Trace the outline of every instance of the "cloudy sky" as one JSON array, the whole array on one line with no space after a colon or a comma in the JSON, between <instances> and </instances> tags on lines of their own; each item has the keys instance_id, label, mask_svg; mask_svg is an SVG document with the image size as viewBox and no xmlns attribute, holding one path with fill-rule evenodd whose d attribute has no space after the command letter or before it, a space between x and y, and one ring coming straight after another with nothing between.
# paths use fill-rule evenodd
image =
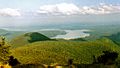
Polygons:
<instances>
[{"instance_id":1,"label":"cloudy sky","mask_svg":"<svg viewBox=\"0 0 120 68\"><path fill-rule=\"evenodd\" d=\"M13 25L23 25L24 23L24 26L26 21L26 25L31 24L33 24L33 22L49 22L47 21L51 22L55 22L66 21L70 19L73 19L70 21L76 21L74 20L78 21L82 15L95 15L99 16L107 14L114 14L112 15L116 14L120 14L120 0L0 0L0 25L8 25L12 24L10 23L11 21ZM63 19L65 18L60 16L69 16L68 19ZM47 17L46 21L43 20L44 17ZM109 19L108 16L106 16L108 20ZM81 20L87 20L85 19L81 18L83 19ZM36 18L33 18L34 17ZM28 19L29 18L31 19Z\"/></svg>"},{"instance_id":2,"label":"cloudy sky","mask_svg":"<svg viewBox=\"0 0 120 68\"><path fill-rule=\"evenodd\" d=\"M28 10L31 9L36 9L40 6L45 5L52 4L67 3L72 3L79 6L84 6L97 5L101 3L112 4L119 4L120 2L120 0L89 0L91 1L87 0L0 0L0 8L6 8L10 7L11 8L15 8L28 9Z\"/></svg>"},{"instance_id":3,"label":"cloudy sky","mask_svg":"<svg viewBox=\"0 0 120 68\"><path fill-rule=\"evenodd\" d=\"M60 15L64 14L62 15L78 14L99 14L112 13L119 12L120 10L120 0L89 0L91 1L85 0L9 0L11 1L7 0L0 0L0 15L3 16L21 16L23 14L28 14L29 16L30 12L42 14L49 14L56 15Z\"/></svg>"}]
</instances>

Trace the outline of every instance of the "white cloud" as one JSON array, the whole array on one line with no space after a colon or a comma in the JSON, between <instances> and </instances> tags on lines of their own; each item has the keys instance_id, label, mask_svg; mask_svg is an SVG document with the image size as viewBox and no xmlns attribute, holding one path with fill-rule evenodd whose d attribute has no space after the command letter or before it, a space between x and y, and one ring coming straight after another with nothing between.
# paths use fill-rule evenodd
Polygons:
<instances>
[{"instance_id":1,"label":"white cloud","mask_svg":"<svg viewBox=\"0 0 120 68\"><path fill-rule=\"evenodd\" d=\"M73 15L88 14L105 14L116 13L120 13L120 5L115 5L100 3L100 5L99 6L95 6L89 7L91 6L85 6L81 7L71 3L59 3L61 4L47 5L40 6L39 10L37 10L37 15L41 14L46 15ZM5 8L4 9L0 9L0 16L13 16L11 17L16 16L21 16L22 15L19 9ZM33 17L32 13L35 14L33 12L29 13L27 12L23 12L24 17L26 15L32 15Z\"/></svg>"},{"instance_id":2,"label":"white cloud","mask_svg":"<svg viewBox=\"0 0 120 68\"><path fill-rule=\"evenodd\" d=\"M49 5L45 5L40 7L40 8L37 12L41 14L47 14L58 15L62 14L65 15L69 15L76 14L80 13L80 9L75 5L73 4L61 3L62 4Z\"/></svg>"},{"instance_id":3,"label":"white cloud","mask_svg":"<svg viewBox=\"0 0 120 68\"><path fill-rule=\"evenodd\" d=\"M120 5L109 5L102 3L98 6L96 7L97 6L92 7L88 6L79 7L76 5L75 4L61 3L62 4L48 5L44 5L39 8L39 10L37 10L37 13L40 14L55 15L72 15L87 14L103 14L116 13L120 13Z\"/></svg>"},{"instance_id":4,"label":"white cloud","mask_svg":"<svg viewBox=\"0 0 120 68\"><path fill-rule=\"evenodd\" d=\"M105 14L116 13L120 13L120 6L112 5L101 4L97 7L95 6L93 7L85 6L79 9L83 12L80 13L85 14Z\"/></svg>"},{"instance_id":5,"label":"white cloud","mask_svg":"<svg viewBox=\"0 0 120 68\"><path fill-rule=\"evenodd\" d=\"M106 14L113 13L120 13L120 6L118 5L110 5L104 4L100 4L99 8L98 6L98 11L103 14L105 14L108 13Z\"/></svg>"},{"instance_id":6,"label":"white cloud","mask_svg":"<svg viewBox=\"0 0 120 68\"><path fill-rule=\"evenodd\" d=\"M2 9L0 9L0 16L21 16L21 12L20 14L19 9L6 8Z\"/></svg>"}]
</instances>

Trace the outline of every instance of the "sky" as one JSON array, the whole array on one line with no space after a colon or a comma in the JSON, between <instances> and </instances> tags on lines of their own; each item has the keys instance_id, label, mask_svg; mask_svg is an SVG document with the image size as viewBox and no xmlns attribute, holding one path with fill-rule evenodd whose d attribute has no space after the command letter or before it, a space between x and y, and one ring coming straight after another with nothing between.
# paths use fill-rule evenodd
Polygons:
<instances>
[{"instance_id":1,"label":"sky","mask_svg":"<svg viewBox=\"0 0 120 68\"><path fill-rule=\"evenodd\" d=\"M88 21L91 21L91 17L90 19L89 15L97 15L98 18L96 21L101 21L99 20L99 16L103 15L110 14L110 16L114 16L112 15L116 16L117 13L119 18L120 10L120 0L0 0L0 26L4 25L4 26L12 24L9 22L13 22L11 23L16 26L17 25L26 25L35 24L32 22L49 22L49 23L54 22L70 22L67 20L71 19L70 21L72 22L77 21L75 22L79 22L79 19L83 20L81 21L86 21L86 16L83 17L83 15L88 15ZM102 16L108 20L109 18L109 16ZM113 19L116 17L113 17L112 20L113 21L118 21L118 19ZM67 16L67 19L63 19L66 18ZM45 21L44 20L45 18Z\"/></svg>"},{"instance_id":2,"label":"sky","mask_svg":"<svg viewBox=\"0 0 120 68\"><path fill-rule=\"evenodd\" d=\"M99 11L95 13L100 13L100 12L105 10L106 11L110 11L115 10L120 11L120 0L0 0L0 15L6 16L7 15L8 17L8 15L10 16L14 15L12 16L21 16L21 14L30 14L30 12L42 13L42 10L44 12L61 12L63 10L65 10L67 12L78 12L80 13L82 11L89 14L90 12ZM11 15L9 14L10 12L11 14ZM61 11L59 11L60 9ZM41 12L39 12L40 10ZM6 13L6 15L4 14ZM28 13L25 13L26 12Z\"/></svg>"},{"instance_id":3,"label":"sky","mask_svg":"<svg viewBox=\"0 0 120 68\"><path fill-rule=\"evenodd\" d=\"M32 14L29 12L36 12L36 13L40 11L41 14L43 12L41 11L46 12L63 12L62 10L66 10L66 12L73 12L71 11L79 12L79 10L89 14L89 12L93 12L94 14L94 11L97 11L96 14L98 13L99 15L100 11L106 10L110 10L113 9L113 10L117 10L119 9L120 10L120 0L0 0L0 15L3 16L1 15L6 16L6 15L9 16L7 15L12 16L21 16L21 14ZM92 7L94 6L94 8L96 7L98 8L94 9L93 8L91 10L91 6ZM116 7L115 5L119 5L119 7L117 7L117 9L115 9ZM59 10L60 10L62 11L54 11L57 10L58 9ZM99 6L102 4L104 6ZM99 10L96 9L98 9L99 7ZM52 9L53 11L51 11ZM81 9L82 8L84 9ZM26 12L28 13L25 13Z\"/></svg>"},{"instance_id":4,"label":"sky","mask_svg":"<svg viewBox=\"0 0 120 68\"><path fill-rule=\"evenodd\" d=\"M9 8L7 7L11 8L15 8L28 9L28 10L31 9L37 8L35 9L40 8L38 7L42 5L53 4L66 3L73 3L80 6L86 6L97 5L101 3L112 4L120 4L120 0L0 0L0 8Z\"/></svg>"}]
</instances>

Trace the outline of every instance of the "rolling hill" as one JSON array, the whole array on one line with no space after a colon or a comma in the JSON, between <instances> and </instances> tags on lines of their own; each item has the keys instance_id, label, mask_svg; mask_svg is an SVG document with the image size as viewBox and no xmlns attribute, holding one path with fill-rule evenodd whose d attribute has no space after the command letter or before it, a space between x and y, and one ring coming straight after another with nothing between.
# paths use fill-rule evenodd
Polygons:
<instances>
[{"instance_id":1,"label":"rolling hill","mask_svg":"<svg viewBox=\"0 0 120 68\"><path fill-rule=\"evenodd\" d=\"M110 39L115 43L119 45L120 45L120 32L119 32L115 34L113 34L110 36L105 36Z\"/></svg>"},{"instance_id":2,"label":"rolling hill","mask_svg":"<svg viewBox=\"0 0 120 68\"><path fill-rule=\"evenodd\" d=\"M12 47L14 47L23 46L23 45L35 42L40 41L44 41L49 40L51 39L37 32L28 32L30 33L26 33L17 37L16 37L13 39L12 39L10 43L11 43Z\"/></svg>"},{"instance_id":3,"label":"rolling hill","mask_svg":"<svg viewBox=\"0 0 120 68\"><path fill-rule=\"evenodd\" d=\"M58 63L63 64L67 64L67 60L72 58L73 60L74 58L74 63L85 64L89 64L93 62L93 55L95 55L97 57L102 54L103 54L102 51L110 50L118 52L120 54L120 47L114 43L110 40L106 38L101 38L103 39L99 39L94 41L86 41L82 42L76 41L40 41L29 44L28 44L25 46L19 47L12 50L11 50L13 55L17 58L18 58L19 61L24 64L38 64L42 63L45 64ZM119 59L120 61L120 56L119 57L118 61Z\"/></svg>"}]
</instances>

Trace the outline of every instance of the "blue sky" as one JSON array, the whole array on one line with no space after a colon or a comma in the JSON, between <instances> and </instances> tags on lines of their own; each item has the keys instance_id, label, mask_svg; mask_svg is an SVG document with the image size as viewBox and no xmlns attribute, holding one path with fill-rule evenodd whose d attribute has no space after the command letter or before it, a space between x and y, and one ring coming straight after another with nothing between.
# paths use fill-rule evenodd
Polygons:
<instances>
[{"instance_id":1,"label":"blue sky","mask_svg":"<svg viewBox=\"0 0 120 68\"><path fill-rule=\"evenodd\" d=\"M65 3L73 3L80 6L85 6L94 5L98 5L100 3L113 4L120 4L120 0L0 0L0 8L14 8L27 9L27 10L32 9L37 9L39 6L48 4L52 4Z\"/></svg>"},{"instance_id":2,"label":"blue sky","mask_svg":"<svg viewBox=\"0 0 120 68\"><path fill-rule=\"evenodd\" d=\"M120 17L120 0L0 0L0 26L5 25L5 26L11 24L11 21L15 26L18 25L26 25L30 24L33 25L36 21L36 26L39 23L43 24L43 22L51 23L52 22L82 22L86 22L86 18L88 18L87 21L96 22L96 21L98 22L102 20L103 21L120 21L118 18L119 17ZM92 17L88 14L95 15L97 15L96 16ZM110 14L110 16L104 16L104 14ZM99 4L102 3L106 3L102 5ZM94 17L95 17L98 16L97 17L95 21ZM116 15L113 14L115 13ZM85 18L84 16L85 14ZM118 17L116 17L117 15ZM111 4L113 5L110 5Z\"/></svg>"}]
</instances>

